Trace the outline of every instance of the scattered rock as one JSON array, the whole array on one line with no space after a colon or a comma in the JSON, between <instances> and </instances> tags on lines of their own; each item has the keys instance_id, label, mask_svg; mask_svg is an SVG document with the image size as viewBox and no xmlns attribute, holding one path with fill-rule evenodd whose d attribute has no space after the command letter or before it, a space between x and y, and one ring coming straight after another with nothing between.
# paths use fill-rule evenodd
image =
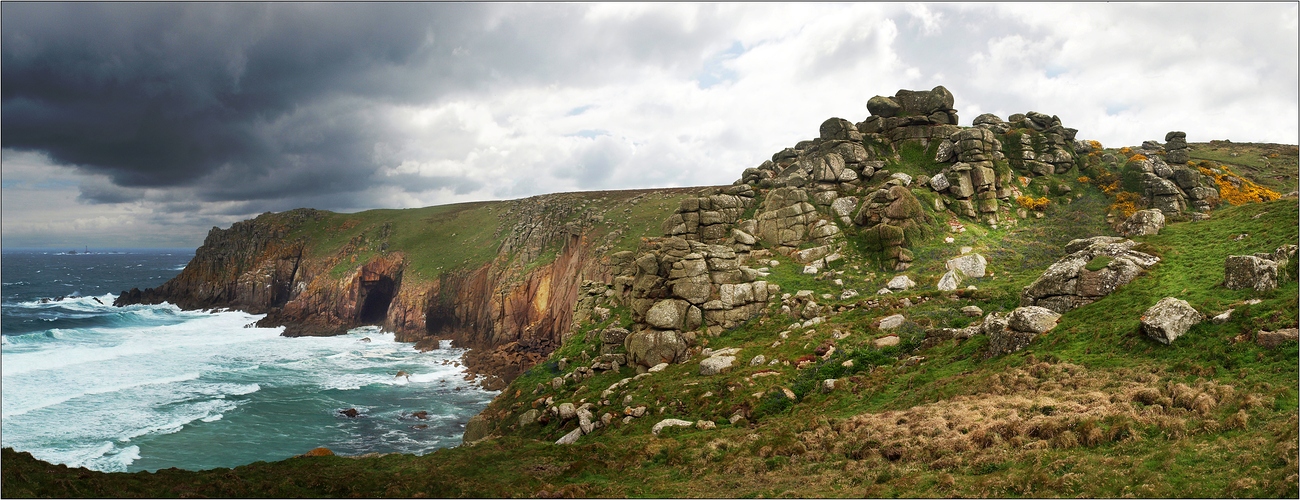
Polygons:
<instances>
[{"instance_id":1,"label":"scattered rock","mask_svg":"<svg viewBox=\"0 0 1300 500\"><path fill-rule=\"evenodd\" d=\"M700 362L699 374L703 376L708 376L717 374L729 369L733 366L736 356L724 355L722 356L712 356L705 359Z\"/></svg>"},{"instance_id":2,"label":"scattered rock","mask_svg":"<svg viewBox=\"0 0 1300 500\"><path fill-rule=\"evenodd\" d=\"M681 427L690 427L694 425L692 422L680 419L668 418L656 423L652 428L652 434L658 436L664 428L676 426Z\"/></svg>"},{"instance_id":3,"label":"scattered rock","mask_svg":"<svg viewBox=\"0 0 1300 500\"><path fill-rule=\"evenodd\" d=\"M896 328L902 325L905 320L904 316L900 314L895 314L881 319L877 327L884 330Z\"/></svg>"},{"instance_id":4,"label":"scattered rock","mask_svg":"<svg viewBox=\"0 0 1300 500\"><path fill-rule=\"evenodd\" d=\"M1296 328L1288 328L1275 331L1258 331L1256 340L1259 345L1266 348L1275 348L1286 342L1294 342L1300 339L1300 331Z\"/></svg>"},{"instance_id":5,"label":"scattered rock","mask_svg":"<svg viewBox=\"0 0 1300 500\"><path fill-rule=\"evenodd\" d=\"M539 416L540 416L540 412L536 409L531 409L521 414L517 421L519 427L524 427L536 421Z\"/></svg>"},{"instance_id":6,"label":"scattered rock","mask_svg":"<svg viewBox=\"0 0 1300 500\"><path fill-rule=\"evenodd\" d=\"M874 347L878 349L891 346L897 346L900 342L900 337L896 335L891 335L878 338L872 341Z\"/></svg>"},{"instance_id":7,"label":"scattered rock","mask_svg":"<svg viewBox=\"0 0 1300 500\"><path fill-rule=\"evenodd\" d=\"M660 363L676 363L684 361L687 356L688 343L681 333L675 330L652 330L648 329L628 335L625 342L629 364L634 364L649 368Z\"/></svg>"},{"instance_id":8,"label":"scattered rock","mask_svg":"<svg viewBox=\"0 0 1300 500\"><path fill-rule=\"evenodd\" d=\"M837 379L826 379L822 381L822 391L828 393L834 391L838 382Z\"/></svg>"},{"instance_id":9,"label":"scattered rock","mask_svg":"<svg viewBox=\"0 0 1300 500\"><path fill-rule=\"evenodd\" d=\"M1008 327L1017 331L1041 334L1054 328L1061 315L1049 309L1036 306L1025 306L1014 309L1008 321Z\"/></svg>"},{"instance_id":10,"label":"scattered rock","mask_svg":"<svg viewBox=\"0 0 1300 500\"><path fill-rule=\"evenodd\" d=\"M694 426L698 429L703 430L710 430L716 428L716 422L709 420L700 420L696 421Z\"/></svg>"},{"instance_id":11,"label":"scattered rock","mask_svg":"<svg viewBox=\"0 0 1300 500\"><path fill-rule=\"evenodd\" d=\"M972 305L963 307L959 310L965 315L971 317L979 317L983 315L983 310L977 306Z\"/></svg>"},{"instance_id":12,"label":"scattered rock","mask_svg":"<svg viewBox=\"0 0 1300 500\"><path fill-rule=\"evenodd\" d=\"M554 444L561 445L565 445L574 443L584 434L582 428L576 428L557 440Z\"/></svg>"},{"instance_id":13,"label":"scattered rock","mask_svg":"<svg viewBox=\"0 0 1300 500\"><path fill-rule=\"evenodd\" d=\"M916 286L916 283L909 277L905 275L898 275L890 280L887 284L887 288L894 290L907 290Z\"/></svg>"},{"instance_id":14,"label":"scattered rock","mask_svg":"<svg viewBox=\"0 0 1300 500\"><path fill-rule=\"evenodd\" d=\"M1278 267L1277 262L1251 255L1231 255L1225 259L1224 286L1230 289L1254 289L1257 293L1277 288Z\"/></svg>"},{"instance_id":15,"label":"scattered rock","mask_svg":"<svg viewBox=\"0 0 1300 500\"><path fill-rule=\"evenodd\" d=\"M956 270L949 270L942 276L937 285L937 289L941 291L955 291L959 287L962 278L960 272Z\"/></svg>"},{"instance_id":16,"label":"scattered rock","mask_svg":"<svg viewBox=\"0 0 1300 500\"><path fill-rule=\"evenodd\" d=\"M766 359L764 355L760 354L755 356L755 357L751 359L750 366L758 366L762 365L766 363Z\"/></svg>"},{"instance_id":17,"label":"scattered rock","mask_svg":"<svg viewBox=\"0 0 1300 500\"><path fill-rule=\"evenodd\" d=\"M1160 258L1132 250L1137 242L1119 237L1098 236L1092 238L1071 240L1066 246L1067 255L1050 266L1039 278L1022 290L1020 304L1024 306L1034 305L1047 308L1062 314L1070 310L1093 302L1136 278L1138 274L1159 262Z\"/></svg>"},{"instance_id":18,"label":"scattered rock","mask_svg":"<svg viewBox=\"0 0 1300 500\"><path fill-rule=\"evenodd\" d=\"M1171 297L1165 297L1143 313L1140 321L1143 333L1164 344L1170 344L1194 325L1201 322L1205 317L1183 300Z\"/></svg>"},{"instance_id":19,"label":"scattered rock","mask_svg":"<svg viewBox=\"0 0 1300 500\"><path fill-rule=\"evenodd\" d=\"M490 422L481 413L471 418L466 424L463 436L463 443L471 443L482 440L488 436L491 430Z\"/></svg>"},{"instance_id":20,"label":"scattered rock","mask_svg":"<svg viewBox=\"0 0 1300 500\"><path fill-rule=\"evenodd\" d=\"M962 252L966 254L953 259L946 261L946 269L959 271L963 277L970 278L980 278L985 276L986 272L987 261L981 254L969 253Z\"/></svg>"}]
</instances>

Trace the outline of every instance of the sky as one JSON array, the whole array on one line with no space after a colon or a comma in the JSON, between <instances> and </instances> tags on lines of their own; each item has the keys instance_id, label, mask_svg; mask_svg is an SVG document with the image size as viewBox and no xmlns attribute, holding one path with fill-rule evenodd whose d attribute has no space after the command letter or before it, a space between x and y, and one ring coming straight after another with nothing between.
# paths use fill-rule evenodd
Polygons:
<instances>
[{"instance_id":1,"label":"sky","mask_svg":"<svg viewBox=\"0 0 1300 500\"><path fill-rule=\"evenodd\" d=\"M772 154L818 134L819 125L830 116L863 121L870 97L943 85L953 93L962 126L984 112L1005 117L1032 110L1056 115L1080 137L1115 147L1162 139L1169 130L1185 130L1190 141L1297 143L1297 3L840 4L170 3L4 3L0 4L0 168L3 219L0 247L198 247L209 230L267 212L309 207L345 212L517 198L554 192L729 184Z\"/></svg>"}]
</instances>

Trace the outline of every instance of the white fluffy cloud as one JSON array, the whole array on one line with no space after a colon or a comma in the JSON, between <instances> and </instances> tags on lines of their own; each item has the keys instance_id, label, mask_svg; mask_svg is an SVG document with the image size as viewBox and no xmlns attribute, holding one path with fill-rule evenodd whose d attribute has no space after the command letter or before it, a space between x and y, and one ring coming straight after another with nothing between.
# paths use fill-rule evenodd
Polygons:
<instances>
[{"instance_id":1,"label":"white fluffy cloud","mask_svg":"<svg viewBox=\"0 0 1300 500\"><path fill-rule=\"evenodd\" d=\"M123 245L198 244L207 228L265 211L307 206L345 211L513 198L560 191L727 184L780 149L816 135L819 123L832 116L862 121L870 96L943 85L954 93L964 125L980 113L1010 114L1032 110L1058 115L1082 137L1115 146L1162 138L1168 130L1185 130L1192 142L1219 140L1295 143L1297 139L1297 9L1295 4L1083 4L669 4L559 5L526 9L494 4L434 67L420 54L433 54L434 34L403 62L386 62L383 70L327 90L261 122L255 133L286 167L256 170L230 162L185 185L125 188L101 170L49 164L48 158L6 149L4 161L4 245L61 244L80 234ZM308 149L323 143L349 145L347 162L319 168L319 182L343 183L289 191L315 159ZM434 74L465 80L446 92L409 91L394 99L393 89L421 89L420 81ZM547 32L547 23L528 23L540 10L565 32ZM384 80L384 93L368 92L366 82Z\"/></svg>"}]
</instances>

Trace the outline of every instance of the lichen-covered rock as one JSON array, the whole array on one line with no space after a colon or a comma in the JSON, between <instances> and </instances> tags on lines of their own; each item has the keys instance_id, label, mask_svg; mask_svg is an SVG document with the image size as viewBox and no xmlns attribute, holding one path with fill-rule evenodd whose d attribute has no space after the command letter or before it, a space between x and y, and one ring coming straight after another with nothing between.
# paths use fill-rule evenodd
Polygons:
<instances>
[{"instance_id":1,"label":"lichen-covered rock","mask_svg":"<svg viewBox=\"0 0 1300 500\"><path fill-rule=\"evenodd\" d=\"M986 275L987 260L981 254L971 253L948 260L946 263L946 269L960 271L963 276L969 278L980 278Z\"/></svg>"},{"instance_id":2,"label":"lichen-covered rock","mask_svg":"<svg viewBox=\"0 0 1300 500\"><path fill-rule=\"evenodd\" d=\"M1128 218L1119 228L1119 232L1127 236L1153 235L1158 234L1165 224L1165 216L1160 210L1154 209L1147 209L1138 211Z\"/></svg>"},{"instance_id":3,"label":"lichen-covered rock","mask_svg":"<svg viewBox=\"0 0 1300 500\"><path fill-rule=\"evenodd\" d=\"M646 322L653 327L665 330L674 330L682 328L684 324L687 310L691 306L688 302L681 300L666 300L656 303L646 314Z\"/></svg>"},{"instance_id":4,"label":"lichen-covered rock","mask_svg":"<svg viewBox=\"0 0 1300 500\"><path fill-rule=\"evenodd\" d=\"M703 376L715 375L731 368L736 360L736 356L726 355L720 356L711 356L705 359L700 362L699 374Z\"/></svg>"},{"instance_id":5,"label":"lichen-covered rock","mask_svg":"<svg viewBox=\"0 0 1300 500\"><path fill-rule=\"evenodd\" d=\"M907 290L916 286L916 283L909 277L905 275L899 275L891 279L886 286L893 290Z\"/></svg>"},{"instance_id":6,"label":"lichen-covered rock","mask_svg":"<svg viewBox=\"0 0 1300 500\"><path fill-rule=\"evenodd\" d=\"M679 419L669 418L656 423L652 428L652 434L658 436L663 429L669 427L690 427L694 425L694 423L689 421Z\"/></svg>"},{"instance_id":7,"label":"lichen-covered rock","mask_svg":"<svg viewBox=\"0 0 1300 500\"><path fill-rule=\"evenodd\" d=\"M879 329L893 329L902 325L905 320L904 316L900 314L895 314L881 319L879 322Z\"/></svg>"},{"instance_id":8,"label":"lichen-covered rock","mask_svg":"<svg viewBox=\"0 0 1300 500\"><path fill-rule=\"evenodd\" d=\"M937 289L941 291L955 291L961 283L962 277L959 270L949 270L941 277L937 285Z\"/></svg>"},{"instance_id":9,"label":"lichen-covered rock","mask_svg":"<svg viewBox=\"0 0 1300 500\"><path fill-rule=\"evenodd\" d=\"M1171 297L1166 297L1144 312L1140 320L1142 333L1164 344L1170 344L1177 338L1186 333L1188 329L1204 320L1204 316L1189 305L1186 301Z\"/></svg>"},{"instance_id":10,"label":"lichen-covered rock","mask_svg":"<svg viewBox=\"0 0 1300 500\"><path fill-rule=\"evenodd\" d=\"M1259 345L1266 348L1275 348L1287 342L1294 342L1300 339L1300 331L1296 328L1288 328L1275 331L1258 331L1256 340Z\"/></svg>"},{"instance_id":11,"label":"lichen-covered rock","mask_svg":"<svg viewBox=\"0 0 1300 500\"><path fill-rule=\"evenodd\" d=\"M630 334L624 341L629 363L643 366L648 368L661 363L679 363L686 359L688 344L686 339L680 332L673 330L658 330L648 329Z\"/></svg>"},{"instance_id":12,"label":"lichen-covered rock","mask_svg":"<svg viewBox=\"0 0 1300 500\"><path fill-rule=\"evenodd\" d=\"M465 431L462 439L463 443L471 443L482 440L488 436L491 431L491 423L483 414L473 416L466 424Z\"/></svg>"},{"instance_id":13,"label":"lichen-covered rock","mask_svg":"<svg viewBox=\"0 0 1300 500\"><path fill-rule=\"evenodd\" d=\"M1055 327L1061 315L1049 309L1036 306L1025 306L1014 309L1008 321L1008 328L1019 331L1040 334L1050 330Z\"/></svg>"},{"instance_id":14,"label":"lichen-covered rock","mask_svg":"<svg viewBox=\"0 0 1300 500\"><path fill-rule=\"evenodd\" d=\"M1159 258L1131 249L1137 243L1123 238L1099 236L1093 238L1073 240L1066 245L1067 255L1053 264L1036 280L1021 291L1021 306L1038 305L1062 314L1070 310L1093 302L1136 278L1139 273L1159 262Z\"/></svg>"},{"instance_id":15,"label":"lichen-covered rock","mask_svg":"<svg viewBox=\"0 0 1300 500\"><path fill-rule=\"evenodd\" d=\"M1259 292L1270 290L1277 287L1278 266L1275 261L1254 256L1238 255L1231 255L1225 259L1224 286L1230 289L1253 289Z\"/></svg>"}]
</instances>

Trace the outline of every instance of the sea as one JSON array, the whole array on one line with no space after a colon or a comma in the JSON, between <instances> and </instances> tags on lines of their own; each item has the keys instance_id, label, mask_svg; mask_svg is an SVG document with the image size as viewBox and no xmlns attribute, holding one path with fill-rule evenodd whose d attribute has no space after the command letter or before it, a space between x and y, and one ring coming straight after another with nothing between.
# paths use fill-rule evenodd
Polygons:
<instances>
[{"instance_id":1,"label":"sea","mask_svg":"<svg viewBox=\"0 0 1300 500\"><path fill-rule=\"evenodd\" d=\"M0 369L0 442L49 462L103 471L130 472L173 468L201 470L285 459L323 446L342 456L375 453L423 454L460 444L465 423L489 404L497 392L481 390L467 375L461 362L464 351L444 341L439 349L421 352L377 327L361 327L335 337L281 337L282 328L252 327L263 316L228 310L190 312L169 304L114 307L115 293L132 288L156 287L178 274L195 253L192 249L81 251L5 250L0 255ZM356 418L340 413L355 408Z\"/></svg>"}]
</instances>

